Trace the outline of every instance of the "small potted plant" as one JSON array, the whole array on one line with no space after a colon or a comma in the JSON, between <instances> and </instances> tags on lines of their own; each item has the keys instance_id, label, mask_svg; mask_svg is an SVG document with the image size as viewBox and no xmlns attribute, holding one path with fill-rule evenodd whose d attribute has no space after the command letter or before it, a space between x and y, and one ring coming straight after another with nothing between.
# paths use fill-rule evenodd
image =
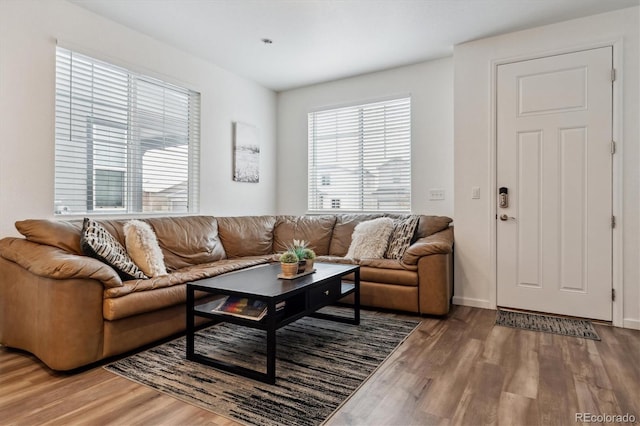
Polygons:
<instances>
[{"instance_id":1,"label":"small potted plant","mask_svg":"<svg viewBox=\"0 0 640 426\"><path fill-rule=\"evenodd\" d=\"M311 271L313 271L314 263L316 256L315 252L311 249L306 247L303 251L303 257L306 261L306 265L305 270L306 272Z\"/></svg>"},{"instance_id":2,"label":"small potted plant","mask_svg":"<svg viewBox=\"0 0 640 426\"><path fill-rule=\"evenodd\" d=\"M288 251L280 256L281 269L283 276L288 277L292 277L298 273L298 264L299 260L297 256L294 252Z\"/></svg>"},{"instance_id":3,"label":"small potted plant","mask_svg":"<svg viewBox=\"0 0 640 426\"><path fill-rule=\"evenodd\" d=\"M305 251L307 248L308 243L303 240L298 240L294 239L292 244L287 246L287 251L293 253L297 256L298 260L298 273L303 273L306 269L307 259L305 256Z\"/></svg>"}]
</instances>

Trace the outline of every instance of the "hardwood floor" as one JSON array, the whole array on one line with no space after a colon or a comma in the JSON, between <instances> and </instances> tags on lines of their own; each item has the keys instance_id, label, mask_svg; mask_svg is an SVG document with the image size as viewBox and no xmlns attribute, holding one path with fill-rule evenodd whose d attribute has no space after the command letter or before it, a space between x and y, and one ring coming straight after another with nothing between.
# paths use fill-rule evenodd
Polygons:
<instances>
[{"instance_id":1,"label":"hardwood floor","mask_svg":"<svg viewBox=\"0 0 640 426\"><path fill-rule=\"evenodd\" d=\"M631 414L640 423L640 331L595 325L602 342L494 326L495 311L457 306L446 319L424 318L421 325L407 340L326 424L331 425L470 425L491 424L524 425L576 424L576 413L618 415ZM0 425L15 425L232 425L236 423L105 371L99 366L75 374L53 373L29 354L0 347Z\"/></svg>"}]
</instances>

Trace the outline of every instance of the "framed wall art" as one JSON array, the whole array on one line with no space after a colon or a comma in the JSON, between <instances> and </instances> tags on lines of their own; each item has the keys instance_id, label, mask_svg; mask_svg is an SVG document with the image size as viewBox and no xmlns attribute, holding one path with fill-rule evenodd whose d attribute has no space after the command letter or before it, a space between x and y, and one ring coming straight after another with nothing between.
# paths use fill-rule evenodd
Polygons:
<instances>
[{"instance_id":1,"label":"framed wall art","mask_svg":"<svg viewBox=\"0 0 640 426\"><path fill-rule=\"evenodd\" d=\"M233 122L233 180L239 182L259 183L260 146L257 127L249 124L238 122Z\"/></svg>"}]
</instances>

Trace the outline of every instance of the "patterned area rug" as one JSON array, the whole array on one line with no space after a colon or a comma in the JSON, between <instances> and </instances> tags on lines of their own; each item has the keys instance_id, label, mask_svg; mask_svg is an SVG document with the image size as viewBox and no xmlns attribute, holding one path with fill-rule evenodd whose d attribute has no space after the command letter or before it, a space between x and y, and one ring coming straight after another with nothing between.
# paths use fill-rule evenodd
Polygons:
<instances>
[{"instance_id":1,"label":"patterned area rug","mask_svg":"<svg viewBox=\"0 0 640 426\"><path fill-rule=\"evenodd\" d=\"M591 339L596 340L600 340L599 336L592 325L591 321L535 314L498 310L496 320L497 325L528 330L545 332L569 336Z\"/></svg>"},{"instance_id":2,"label":"patterned area rug","mask_svg":"<svg viewBox=\"0 0 640 426\"><path fill-rule=\"evenodd\" d=\"M243 423L258 425L317 425L325 420L346 401L349 397L410 334L420 322L395 319L391 316L361 311L361 324L357 326L310 318L303 318L279 330L277 336L276 385L269 385L220 371L185 359L185 337L180 338L107 365L105 369L174 397ZM198 332L196 339L196 352L264 371L266 339L265 332L222 323ZM333 313L340 308L330 308ZM349 310L340 312L347 316Z\"/></svg>"}]
</instances>

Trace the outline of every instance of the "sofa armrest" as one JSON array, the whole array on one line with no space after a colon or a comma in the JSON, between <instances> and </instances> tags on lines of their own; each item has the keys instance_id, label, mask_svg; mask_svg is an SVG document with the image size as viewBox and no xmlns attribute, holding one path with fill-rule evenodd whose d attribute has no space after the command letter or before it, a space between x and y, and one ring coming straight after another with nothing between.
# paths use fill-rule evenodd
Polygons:
<instances>
[{"instance_id":1,"label":"sofa armrest","mask_svg":"<svg viewBox=\"0 0 640 426\"><path fill-rule=\"evenodd\" d=\"M419 290L419 309L421 314L442 315L446 315L450 309L451 298L453 293L453 256L451 252L446 254L437 254L421 257L418 264Z\"/></svg>"},{"instance_id":2,"label":"sofa armrest","mask_svg":"<svg viewBox=\"0 0 640 426\"><path fill-rule=\"evenodd\" d=\"M122 281L114 269L99 260L86 256L76 255L55 247L36 243L24 239L8 237L0 240L0 256L19 265L33 274L39 276L58 280L67 279L90 279L100 281L105 288L119 287L123 285Z\"/></svg>"},{"instance_id":3,"label":"sofa armrest","mask_svg":"<svg viewBox=\"0 0 640 426\"><path fill-rule=\"evenodd\" d=\"M21 349L32 353L54 370L70 370L96 361L103 358L103 298L104 288L101 282L90 279L57 279L35 275L16 263L0 256L0 337L0 342L3 346Z\"/></svg>"},{"instance_id":4,"label":"sofa armrest","mask_svg":"<svg viewBox=\"0 0 640 426\"><path fill-rule=\"evenodd\" d=\"M447 254L452 253L454 239L453 238L453 228L451 227L426 237L420 238L409 247L402 258L402 263L409 265L417 265L421 257L438 254Z\"/></svg>"}]
</instances>

